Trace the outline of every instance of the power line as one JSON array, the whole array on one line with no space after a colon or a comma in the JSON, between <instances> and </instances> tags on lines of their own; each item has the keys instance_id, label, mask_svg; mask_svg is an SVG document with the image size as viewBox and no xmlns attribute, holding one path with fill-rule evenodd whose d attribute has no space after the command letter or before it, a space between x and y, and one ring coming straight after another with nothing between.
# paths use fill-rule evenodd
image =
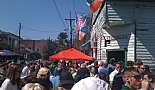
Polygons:
<instances>
[{"instance_id":1,"label":"power line","mask_svg":"<svg viewBox=\"0 0 155 90\"><path fill-rule=\"evenodd\" d=\"M6 31L7 32L11 32L8 30L13 30L12 33L16 35L18 34L18 30L14 28L6 26L3 25L3 26L4 27L0 26L0 30L4 31L5 29ZM7 28L6 29L6 27L7 27Z\"/></svg>"},{"instance_id":2,"label":"power line","mask_svg":"<svg viewBox=\"0 0 155 90\"><path fill-rule=\"evenodd\" d=\"M34 28L35 27L23 26L23 32L26 28L26 31L37 32L42 33L42 35L51 36L53 33L53 37L56 33L61 33L58 31L46 31ZM25 35L22 35L22 37L25 37L28 38L26 37L30 38L33 36L26 35L24 32Z\"/></svg>"},{"instance_id":3,"label":"power line","mask_svg":"<svg viewBox=\"0 0 155 90\"><path fill-rule=\"evenodd\" d=\"M55 0L52 0L55 7L58 15L64 27L66 28L66 24L63 18L62 17L62 16L58 7ZM51 5L51 0L49 0L49 1Z\"/></svg>"},{"instance_id":4,"label":"power line","mask_svg":"<svg viewBox=\"0 0 155 90\"><path fill-rule=\"evenodd\" d=\"M53 31L53 30L51 31L47 31L34 28L28 26L24 26L24 28L28 28L26 30L37 32L50 33L54 33L59 32L61 31Z\"/></svg>"},{"instance_id":5,"label":"power line","mask_svg":"<svg viewBox=\"0 0 155 90\"><path fill-rule=\"evenodd\" d=\"M76 16L77 18L77 12L76 7L75 0L71 0L73 1L73 8Z\"/></svg>"}]
</instances>

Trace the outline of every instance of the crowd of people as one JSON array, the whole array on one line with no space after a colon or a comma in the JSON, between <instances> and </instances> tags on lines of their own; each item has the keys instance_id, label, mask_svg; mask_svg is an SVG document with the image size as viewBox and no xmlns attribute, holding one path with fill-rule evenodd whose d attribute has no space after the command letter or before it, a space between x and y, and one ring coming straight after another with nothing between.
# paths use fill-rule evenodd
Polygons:
<instances>
[{"instance_id":1,"label":"crowd of people","mask_svg":"<svg viewBox=\"0 0 155 90\"><path fill-rule=\"evenodd\" d=\"M148 65L144 65L141 61L136 63L132 61L128 61L125 65L123 62L115 60L114 58L113 58L108 61L106 60L93 61L89 62L69 61L52 61L47 63L40 61L36 61L29 63L22 63L18 64L14 62L4 63L3 68L0 73L5 77L1 85L0 90L155 90L155 72L151 72Z\"/></svg>"}]
</instances>

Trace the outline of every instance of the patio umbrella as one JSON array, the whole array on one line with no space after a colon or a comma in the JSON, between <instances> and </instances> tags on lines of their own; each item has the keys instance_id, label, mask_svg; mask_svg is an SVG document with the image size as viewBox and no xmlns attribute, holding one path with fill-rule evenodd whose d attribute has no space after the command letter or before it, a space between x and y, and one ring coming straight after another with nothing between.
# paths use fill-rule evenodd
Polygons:
<instances>
[{"instance_id":1,"label":"patio umbrella","mask_svg":"<svg viewBox=\"0 0 155 90\"><path fill-rule=\"evenodd\" d=\"M22 56L12 51L8 50L0 50L0 60L9 60L13 59L22 58Z\"/></svg>"},{"instance_id":2,"label":"patio umbrella","mask_svg":"<svg viewBox=\"0 0 155 90\"><path fill-rule=\"evenodd\" d=\"M49 60L55 59L62 60L80 60L89 61L93 60L93 57L87 55L80 51L73 48L69 48L71 49L64 50L59 52L59 53L49 56Z\"/></svg>"},{"instance_id":3,"label":"patio umbrella","mask_svg":"<svg viewBox=\"0 0 155 90\"><path fill-rule=\"evenodd\" d=\"M0 50L0 56L18 56L18 54L14 52L7 50Z\"/></svg>"}]
</instances>

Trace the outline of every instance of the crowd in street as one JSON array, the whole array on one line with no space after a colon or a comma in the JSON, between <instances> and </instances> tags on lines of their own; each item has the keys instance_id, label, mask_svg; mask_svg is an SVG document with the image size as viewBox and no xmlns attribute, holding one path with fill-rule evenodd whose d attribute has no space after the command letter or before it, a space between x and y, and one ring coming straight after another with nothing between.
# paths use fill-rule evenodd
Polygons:
<instances>
[{"instance_id":1,"label":"crowd in street","mask_svg":"<svg viewBox=\"0 0 155 90\"><path fill-rule=\"evenodd\" d=\"M3 75L4 79L1 84L0 90L155 90L155 72L151 72L148 65L144 65L142 62L138 62L128 61L125 65L123 62L115 60L114 58L113 58L108 61L106 60L93 61L89 62L69 61L61 61L63 60L58 61L44 62L37 60L33 62L29 63L21 62L23 63L18 64L14 62L5 62L1 65L0 65L2 69L0 71L1 75Z\"/></svg>"}]
</instances>

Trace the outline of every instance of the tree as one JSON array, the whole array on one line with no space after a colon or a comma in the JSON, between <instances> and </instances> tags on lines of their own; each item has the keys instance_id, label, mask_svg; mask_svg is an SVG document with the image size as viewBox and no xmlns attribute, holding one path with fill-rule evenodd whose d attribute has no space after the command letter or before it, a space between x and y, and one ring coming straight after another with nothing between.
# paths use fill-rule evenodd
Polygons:
<instances>
[{"instance_id":1,"label":"tree","mask_svg":"<svg viewBox=\"0 0 155 90\"><path fill-rule=\"evenodd\" d=\"M34 60L41 59L41 57L40 53L36 52L32 52L34 53L30 53L28 56L28 60Z\"/></svg>"},{"instance_id":2,"label":"tree","mask_svg":"<svg viewBox=\"0 0 155 90\"><path fill-rule=\"evenodd\" d=\"M48 60L48 57L53 54L57 53L58 49L58 42L57 44L56 40L50 40L49 38L48 43L46 49L44 52L43 58L46 60Z\"/></svg>"},{"instance_id":3,"label":"tree","mask_svg":"<svg viewBox=\"0 0 155 90\"><path fill-rule=\"evenodd\" d=\"M58 49L59 50L63 50L69 48L69 43L68 36L66 32L61 32L58 36L57 40L58 38L58 46L59 44Z\"/></svg>"},{"instance_id":4,"label":"tree","mask_svg":"<svg viewBox=\"0 0 155 90\"><path fill-rule=\"evenodd\" d=\"M45 60L49 60L48 59L49 56L54 54L62 50L69 48L69 42L67 33L63 32L60 32L60 33L57 38L56 40L51 40L53 39L50 40L49 38L48 43L46 49L43 56Z\"/></svg>"}]
</instances>

